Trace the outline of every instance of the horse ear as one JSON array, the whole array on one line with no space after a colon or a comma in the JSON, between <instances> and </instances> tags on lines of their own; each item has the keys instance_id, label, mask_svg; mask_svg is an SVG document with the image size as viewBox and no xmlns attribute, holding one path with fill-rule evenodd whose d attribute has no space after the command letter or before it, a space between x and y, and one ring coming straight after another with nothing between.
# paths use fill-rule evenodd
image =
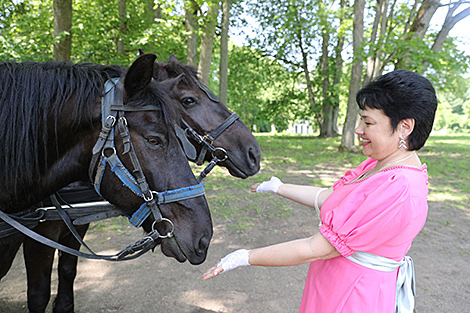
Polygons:
<instances>
[{"instance_id":1,"label":"horse ear","mask_svg":"<svg viewBox=\"0 0 470 313\"><path fill-rule=\"evenodd\" d=\"M126 74L124 81L124 86L128 96L130 97L134 95L146 87L150 82L153 76L154 63L156 59L156 56L152 54L145 54L137 58L133 63Z\"/></svg>"},{"instance_id":2,"label":"horse ear","mask_svg":"<svg viewBox=\"0 0 470 313\"><path fill-rule=\"evenodd\" d=\"M140 56L145 54L143 50L144 49L140 49L139 47L138 51L139 49L139 54Z\"/></svg>"},{"instance_id":3,"label":"horse ear","mask_svg":"<svg viewBox=\"0 0 470 313\"><path fill-rule=\"evenodd\" d=\"M177 86L177 85L185 75L186 74L182 73L181 74L174 78L165 80L161 82L161 86L162 85L168 90L173 90L174 87Z\"/></svg>"},{"instance_id":4,"label":"horse ear","mask_svg":"<svg viewBox=\"0 0 470 313\"><path fill-rule=\"evenodd\" d=\"M153 75L154 79L155 79L160 82L165 80L168 79L168 73L166 69L165 63L159 62L158 61L154 63L154 73Z\"/></svg>"},{"instance_id":5,"label":"horse ear","mask_svg":"<svg viewBox=\"0 0 470 313\"><path fill-rule=\"evenodd\" d=\"M174 54L171 54L169 58L169 62L178 63L176 64L180 64L182 63L178 60Z\"/></svg>"}]
</instances>

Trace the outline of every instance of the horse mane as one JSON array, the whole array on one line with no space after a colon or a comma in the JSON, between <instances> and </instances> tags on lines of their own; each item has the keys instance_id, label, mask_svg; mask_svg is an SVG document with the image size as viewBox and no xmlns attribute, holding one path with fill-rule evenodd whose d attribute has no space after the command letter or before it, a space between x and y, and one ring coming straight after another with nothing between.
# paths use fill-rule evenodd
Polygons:
<instances>
[{"instance_id":1,"label":"horse mane","mask_svg":"<svg viewBox=\"0 0 470 313\"><path fill-rule=\"evenodd\" d=\"M27 182L34 183L33 179L39 175L47 166L47 143L51 125L57 137L57 121L65 103L71 101L75 103L71 112L66 112L70 118L72 127L77 127L86 119L91 123L91 114L95 98L102 95L104 82L111 77L122 76L123 68L115 66L106 66L88 63L74 64L67 62L49 62L45 63L27 62L22 63L6 62L0 64L0 129L1 138L0 143L0 169L3 179L1 183L3 190L16 193L19 185Z\"/></svg>"}]
</instances>

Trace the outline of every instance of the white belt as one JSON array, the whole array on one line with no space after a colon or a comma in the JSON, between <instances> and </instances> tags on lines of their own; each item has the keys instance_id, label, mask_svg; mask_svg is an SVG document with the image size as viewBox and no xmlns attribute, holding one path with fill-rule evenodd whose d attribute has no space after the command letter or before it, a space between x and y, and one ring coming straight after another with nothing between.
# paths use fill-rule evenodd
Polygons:
<instances>
[{"instance_id":1,"label":"white belt","mask_svg":"<svg viewBox=\"0 0 470 313\"><path fill-rule=\"evenodd\" d=\"M384 257L365 252L356 252L351 256L346 258L356 263L368 268L381 271L390 272L394 271L396 268L400 267L398 273L396 291L396 313L413 313L415 301L414 302L415 290L415 278L413 261L410 256L405 256L401 261L397 261Z\"/></svg>"}]
</instances>

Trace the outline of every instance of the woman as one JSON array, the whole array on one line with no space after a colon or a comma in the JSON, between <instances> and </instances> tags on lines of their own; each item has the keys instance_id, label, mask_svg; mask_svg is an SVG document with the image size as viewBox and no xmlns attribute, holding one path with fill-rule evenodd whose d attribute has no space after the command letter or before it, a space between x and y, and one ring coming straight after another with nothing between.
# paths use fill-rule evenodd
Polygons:
<instances>
[{"instance_id":1,"label":"woman","mask_svg":"<svg viewBox=\"0 0 470 313\"><path fill-rule=\"evenodd\" d=\"M413 312L414 281L411 258L405 256L413 240L425 224L427 212L427 169L415 152L423 146L431 131L437 105L435 90L428 80L412 72L399 70L383 75L358 92L356 99L360 109L361 122L354 132L362 139L363 152L368 158L355 169L349 171L329 189L323 188L284 184L275 176L269 181L251 186L253 192L271 192L319 210L321 225L318 233L311 237L251 250L238 250L228 255L202 276L204 280L240 266L252 265L263 266L289 266L311 262L299 312L331 313L335 312L348 313L374 313ZM405 284L401 276L407 276Z\"/></svg>"}]
</instances>

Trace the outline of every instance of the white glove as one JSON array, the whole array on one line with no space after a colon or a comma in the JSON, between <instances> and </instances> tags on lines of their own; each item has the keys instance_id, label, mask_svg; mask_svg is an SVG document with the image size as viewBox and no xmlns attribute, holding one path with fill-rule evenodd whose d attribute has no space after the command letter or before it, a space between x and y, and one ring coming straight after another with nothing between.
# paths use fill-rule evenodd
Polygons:
<instances>
[{"instance_id":1,"label":"white glove","mask_svg":"<svg viewBox=\"0 0 470 313\"><path fill-rule=\"evenodd\" d=\"M265 181L263 182L257 187L256 192L268 192L277 193L279 187L283 184L281 180L278 178L274 176L273 175L269 181Z\"/></svg>"},{"instance_id":2,"label":"white glove","mask_svg":"<svg viewBox=\"0 0 470 313\"><path fill-rule=\"evenodd\" d=\"M249 250L244 249L240 249L233 252L229 254L223 258L221 260L217 265L219 268L219 266L223 268L224 272L243 266L250 266L249 261Z\"/></svg>"}]
</instances>

